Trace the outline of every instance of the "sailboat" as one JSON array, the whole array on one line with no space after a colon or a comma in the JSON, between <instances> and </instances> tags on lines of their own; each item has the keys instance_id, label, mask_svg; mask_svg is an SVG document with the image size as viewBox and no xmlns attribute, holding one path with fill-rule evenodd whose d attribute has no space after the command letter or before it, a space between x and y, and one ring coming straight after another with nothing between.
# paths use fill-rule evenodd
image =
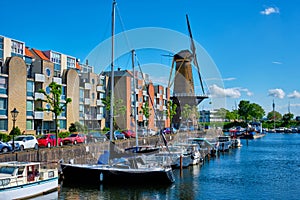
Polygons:
<instances>
[{"instance_id":1,"label":"sailboat","mask_svg":"<svg viewBox=\"0 0 300 200\"><path fill-rule=\"evenodd\" d=\"M124 183L144 184L155 183L163 183L170 184L175 181L174 175L171 167L158 162L152 162L148 160L144 154L131 153L131 156L121 157L119 154L118 158L113 159L114 151L114 146L112 142L112 135L111 135L110 140L109 151L102 155L101 164L71 164L61 163L62 174L65 182L94 184L109 183L115 184ZM115 12L116 0L113 1L112 24L112 50L111 73L111 99L110 122L110 130L114 130L113 123L114 112L113 108L114 96L114 26ZM138 140L136 145L138 147ZM111 134L114 131L110 131Z\"/></svg>"}]
</instances>

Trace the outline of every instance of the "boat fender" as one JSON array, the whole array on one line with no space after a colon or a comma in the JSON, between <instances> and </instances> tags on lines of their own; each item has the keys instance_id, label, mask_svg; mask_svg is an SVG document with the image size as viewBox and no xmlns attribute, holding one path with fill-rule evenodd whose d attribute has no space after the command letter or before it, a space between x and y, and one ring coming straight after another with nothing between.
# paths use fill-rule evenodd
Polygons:
<instances>
[{"instance_id":1,"label":"boat fender","mask_svg":"<svg viewBox=\"0 0 300 200\"><path fill-rule=\"evenodd\" d=\"M101 182L102 182L104 177L102 172L101 174L100 172L100 177L99 177Z\"/></svg>"}]
</instances>

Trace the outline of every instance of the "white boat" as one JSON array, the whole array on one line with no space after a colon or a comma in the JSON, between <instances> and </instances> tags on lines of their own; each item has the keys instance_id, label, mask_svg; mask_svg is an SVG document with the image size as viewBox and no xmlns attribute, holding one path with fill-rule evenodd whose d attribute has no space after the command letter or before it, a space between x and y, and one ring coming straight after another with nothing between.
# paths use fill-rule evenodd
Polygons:
<instances>
[{"instance_id":1,"label":"white boat","mask_svg":"<svg viewBox=\"0 0 300 200\"><path fill-rule=\"evenodd\" d=\"M230 148L232 148L232 141L230 136L220 136L216 138L218 139L217 140L216 147L217 151L229 151Z\"/></svg>"},{"instance_id":2,"label":"white boat","mask_svg":"<svg viewBox=\"0 0 300 200\"><path fill-rule=\"evenodd\" d=\"M28 198L36 196L41 195L54 191L58 189L58 169L47 169L41 168L40 162L24 162L13 161L9 162L0 162L0 199L2 200L21 199Z\"/></svg>"}]
</instances>

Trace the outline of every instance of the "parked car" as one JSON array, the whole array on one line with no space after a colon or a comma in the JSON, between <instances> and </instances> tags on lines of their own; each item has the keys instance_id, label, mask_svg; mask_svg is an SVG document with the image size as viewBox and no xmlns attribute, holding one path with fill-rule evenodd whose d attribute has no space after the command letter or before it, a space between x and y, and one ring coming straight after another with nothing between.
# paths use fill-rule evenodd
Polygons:
<instances>
[{"instance_id":1,"label":"parked car","mask_svg":"<svg viewBox=\"0 0 300 200\"><path fill-rule=\"evenodd\" d=\"M5 143L1 141L0 142L0 152L6 153L7 152L12 151L12 147L9 143Z\"/></svg>"},{"instance_id":2,"label":"parked car","mask_svg":"<svg viewBox=\"0 0 300 200\"><path fill-rule=\"evenodd\" d=\"M121 132L122 131L117 130L115 132L114 130L113 136L114 140L121 139L126 139L125 135ZM108 139L110 139L110 131L109 131L105 134Z\"/></svg>"},{"instance_id":3,"label":"parked car","mask_svg":"<svg viewBox=\"0 0 300 200\"><path fill-rule=\"evenodd\" d=\"M38 149L38 142L35 136L31 135L19 135L14 138L15 150L18 150L23 151L25 149ZM12 146L13 141L9 141L8 143Z\"/></svg>"},{"instance_id":4,"label":"parked car","mask_svg":"<svg viewBox=\"0 0 300 200\"><path fill-rule=\"evenodd\" d=\"M87 137L87 142L105 142L107 140L106 136L102 134L99 132L89 132L86 137Z\"/></svg>"},{"instance_id":5,"label":"parked car","mask_svg":"<svg viewBox=\"0 0 300 200\"><path fill-rule=\"evenodd\" d=\"M188 127L186 125L182 125L179 127L179 131L188 131Z\"/></svg>"},{"instance_id":6,"label":"parked car","mask_svg":"<svg viewBox=\"0 0 300 200\"><path fill-rule=\"evenodd\" d=\"M136 137L136 133L134 131L130 130L123 130L122 132L125 136L127 138L135 138Z\"/></svg>"},{"instance_id":7,"label":"parked car","mask_svg":"<svg viewBox=\"0 0 300 200\"><path fill-rule=\"evenodd\" d=\"M141 129L137 130L138 137L147 137L148 135L147 131L145 130L147 129Z\"/></svg>"},{"instance_id":8,"label":"parked car","mask_svg":"<svg viewBox=\"0 0 300 200\"><path fill-rule=\"evenodd\" d=\"M37 139L38 141L39 148L40 147L49 147L47 148L54 146L56 146L56 135L54 134L45 134L43 135ZM63 144L63 142L61 138L58 138L58 142L59 146L62 146Z\"/></svg>"},{"instance_id":9,"label":"parked car","mask_svg":"<svg viewBox=\"0 0 300 200\"><path fill-rule=\"evenodd\" d=\"M152 136L157 135L157 132L152 129L148 129L147 131L146 129L147 133L148 136Z\"/></svg>"},{"instance_id":10,"label":"parked car","mask_svg":"<svg viewBox=\"0 0 300 200\"><path fill-rule=\"evenodd\" d=\"M74 134L71 134L67 137L63 139L63 143L64 145L67 144L73 144L75 145L79 143L85 143L86 141L86 135L84 134L78 134L72 133Z\"/></svg>"}]
</instances>

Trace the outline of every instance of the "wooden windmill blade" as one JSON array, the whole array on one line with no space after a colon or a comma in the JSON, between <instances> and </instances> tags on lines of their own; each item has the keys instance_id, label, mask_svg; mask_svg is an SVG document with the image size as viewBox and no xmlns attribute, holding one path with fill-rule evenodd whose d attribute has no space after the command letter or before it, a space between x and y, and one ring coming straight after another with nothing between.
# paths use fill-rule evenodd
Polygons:
<instances>
[{"instance_id":1,"label":"wooden windmill blade","mask_svg":"<svg viewBox=\"0 0 300 200\"><path fill-rule=\"evenodd\" d=\"M201 75L200 73L200 69L197 59L196 53L196 49L192 35L192 33L188 17L187 13L186 16L186 17L188 29L189 34L191 43L191 47L190 48L192 52L193 58L193 62L197 69L200 82L203 94L205 94L204 89L204 88Z\"/></svg>"}]
</instances>

